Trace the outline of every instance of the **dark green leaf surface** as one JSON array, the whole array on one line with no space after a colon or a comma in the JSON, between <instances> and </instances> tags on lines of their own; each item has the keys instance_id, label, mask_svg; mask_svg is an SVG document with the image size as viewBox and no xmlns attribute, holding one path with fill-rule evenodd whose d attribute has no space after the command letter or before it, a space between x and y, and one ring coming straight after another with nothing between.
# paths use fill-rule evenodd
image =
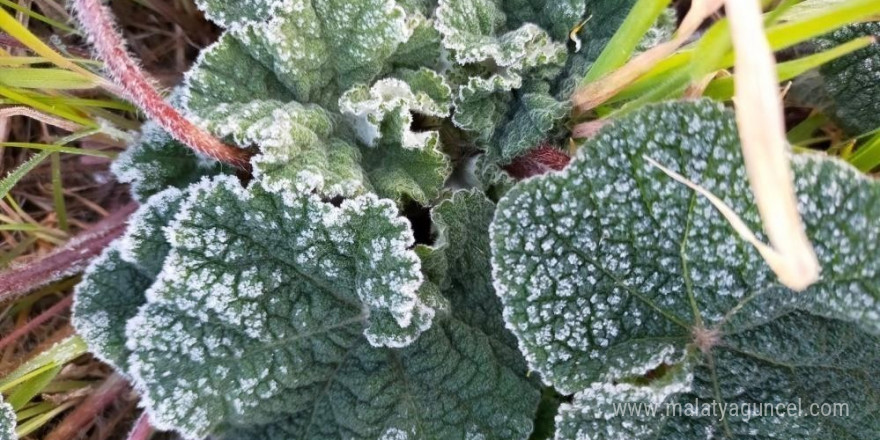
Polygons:
<instances>
[{"instance_id":1,"label":"dark green leaf surface","mask_svg":"<svg viewBox=\"0 0 880 440\"><path fill-rule=\"evenodd\" d=\"M801 155L793 158L800 209L822 265L822 280L799 295L781 286L756 251L742 240L709 202L647 163L647 156L705 187L732 207L754 231L762 230L747 182L733 115L712 102L669 103L646 108L614 123L585 145L566 170L519 184L500 202L492 230L495 286L504 305L504 316L531 366L549 384L574 397L572 403L561 405L556 439L603 438L654 438L677 439L717 438L877 438L880 426L876 413L880 399L880 311L878 243L880 236L880 187L839 161ZM758 417L752 413L711 417L615 415L615 405L644 403L659 405L692 402L696 399L710 404L801 403L806 412L810 404L847 403L850 413L845 417Z\"/></svg>"}]
</instances>

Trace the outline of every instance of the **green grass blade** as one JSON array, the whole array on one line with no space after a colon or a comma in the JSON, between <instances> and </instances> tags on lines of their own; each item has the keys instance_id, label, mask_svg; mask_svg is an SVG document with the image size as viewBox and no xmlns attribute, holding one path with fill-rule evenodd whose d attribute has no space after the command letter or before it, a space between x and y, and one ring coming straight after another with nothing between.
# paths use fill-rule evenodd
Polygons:
<instances>
[{"instance_id":1,"label":"green grass blade","mask_svg":"<svg viewBox=\"0 0 880 440\"><path fill-rule=\"evenodd\" d=\"M67 33L80 34L77 30L68 26L63 23L59 22L9 0L0 0L0 5L3 5L22 13L29 17L47 24Z\"/></svg>"},{"instance_id":2,"label":"green grass blade","mask_svg":"<svg viewBox=\"0 0 880 440\"><path fill-rule=\"evenodd\" d=\"M56 214L58 222L58 227L64 231L69 233L69 226L67 218L67 214L61 170L61 157L59 153L51 153L51 168L54 210Z\"/></svg>"},{"instance_id":3,"label":"green grass blade","mask_svg":"<svg viewBox=\"0 0 880 440\"><path fill-rule=\"evenodd\" d=\"M96 127L99 125L91 120L77 114L65 106L45 104L22 93L14 89L0 86L0 96L4 96L20 104L34 108L48 114L60 117L87 127Z\"/></svg>"},{"instance_id":4,"label":"green grass blade","mask_svg":"<svg viewBox=\"0 0 880 440\"><path fill-rule=\"evenodd\" d=\"M0 83L10 87L22 88L56 90L82 90L95 88L96 84L92 80L82 77L82 75L64 69L50 68L10 67L0 68Z\"/></svg>"},{"instance_id":5,"label":"green grass blade","mask_svg":"<svg viewBox=\"0 0 880 440\"><path fill-rule=\"evenodd\" d=\"M15 411L20 409L34 397L40 393L58 374L61 370L62 366L58 365L40 373L23 382L14 389L8 396L7 403L11 405Z\"/></svg>"},{"instance_id":6,"label":"green grass blade","mask_svg":"<svg viewBox=\"0 0 880 440\"><path fill-rule=\"evenodd\" d=\"M880 131L878 131L847 160L854 166L864 172L868 172L880 166Z\"/></svg>"},{"instance_id":7,"label":"green grass blade","mask_svg":"<svg viewBox=\"0 0 880 440\"><path fill-rule=\"evenodd\" d=\"M63 365L81 355L87 352L88 348L84 341L78 336L72 336L54 345L50 348L31 359L0 380L0 392L4 392L21 383L34 375L51 368Z\"/></svg>"},{"instance_id":8,"label":"green grass blade","mask_svg":"<svg viewBox=\"0 0 880 440\"><path fill-rule=\"evenodd\" d=\"M63 412L79 402L72 400L38 416L32 418L26 422L19 424L16 428L16 436L23 437L37 430Z\"/></svg>"},{"instance_id":9,"label":"green grass blade","mask_svg":"<svg viewBox=\"0 0 880 440\"><path fill-rule=\"evenodd\" d=\"M0 198L5 197L14 186L26 175L36 167L52 153L48 151L42 151L17 167L4 177L0 182Z\"/></svg>"},{"instance_id":10,"label":"green grass blade","mask_svg":"<svg viewBox=\"0 0 880 440\"><path fill-rule=\"evenodd\" d=\"M31 405L23 409L16 412L16 418L19 423L32 417L37 416L51 410L57 406L50 402L42 402L37 404Z\"/></svg>"},{"instance_id":11,"label":"green grass blade","mask_svg":"<svg viewBox=\"0 0 880 440\"><path fill-rule=\"evenodd\" d=\"M4 147L25 148L39 150L47 152L54 152L97 157L108 158L112 159L116 157L118 153L112 152L108 152L96 150L92 150L48 144L29 143L21 142L6 142L0 143L0 147Z\"/></svg>"},{"instance_id":12,"label":"green grass blade","mask_svg":"<svg viewBox=\"0 0 880 440\"><path fill-rule=\"evenodd\" d=\"M825 51L794 60L777 64L778 76L780 81L787 81L828 62L870 45L875 42L873 36L858 38ZM717 78L711 82L705 91L704 96L723 101L731 99L734 93L734 77Z\"/></svg>"},{"instance_id":13,"label":"green grass blade","mask_svg":"<svg viewBox=\"0 0 880 440\"><path fill-rule=\"evenodd\" d=\"M596 80L622 66L629 60L638 44L668 5L671 0L638 0L629 13L621 26L608 43L586 75L580 84L585 84Z\"/></svg>"}]
</instances>

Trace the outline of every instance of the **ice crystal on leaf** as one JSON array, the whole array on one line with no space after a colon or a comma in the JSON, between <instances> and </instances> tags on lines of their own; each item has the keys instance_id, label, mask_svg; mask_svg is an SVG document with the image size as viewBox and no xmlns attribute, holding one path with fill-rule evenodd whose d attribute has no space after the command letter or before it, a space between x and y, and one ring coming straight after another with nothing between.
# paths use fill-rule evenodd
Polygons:
<instances>
[{"instance_id":1,"label":"ice crystal on leaf","mask_svg":"<svg viewBox=\"0 0 880 440\"><path fill-rule=\"evenodd\" d=\"M0 396L0 440L14 440L18 438L15 432L16 424L16 415L12 407L3 400L2 396Z\"/></svg>"},{"instance_id":2,"label":"ice crystal on leaf","mask_svg":"<svg viewBox=\"0 0 880 440\"><path fill-rule=\"evenodd\" d=\"M125 346L125 323L136 314L138 309L145 301L145 292L160 271L169 249L165 236L165 227L178 211L184 192L175 188L170 188L149 198L132 217L125 235L113 242L87 270L82 282L78 284L73 309L73 323L77 331L87 342L92 353L127 374L129 350Z\"/></svg>"},{"instance_id":3,"label":"ice crystal on leaf","mask_svg":"<svg viewBox=\"0 0 880 440\"><path fill-rule=\"evenodd\" d=\"M172 188L149 199L133 219L127 234L92 265L77 293L75 324L96 353L130 374L156 427L179 430L186 438L199 438L211 432L226 438L380 438L386 432L405 433L412 438L466 438L468 434L487 439L525 438L530 431L538 394L534 382L525 378L525 366L503 325L488 274L488 227L493 205L472 195L463 209L476 215L448 216L441 236L466 237L474 248L473 256L447 252L447 245L420 251L428 259L451 261L430 271L435 279L425 279L409 226L391 201L365 195L343 201L338 207L307 193L276 195L256 183L243 189L234 178L222 177L194 184L184 192ZM441 212L463 204L461 196L436 208ZM160 273L155 274L155 259L164 260Z\"/></svg>"},{"instance_id":4,"label":"ice crystal on leaf","mask_svg":"<svg viewBox=\"0 0 880 440\"><path fill-rule=\"evenodd\" d=\"M796 156L793 161L800 209L823 268L821 281L798 295L779 284L756 251L739 238L709 202L647 163L647 156L702 185L730 205L753 230L760 231L759 217L746 181L734 117L716 104L706 101L649 106L617 121L584 145L567 169L519 184L501 200L492 228L494 283L504 306L504 316L531 368L540 373L545 382L574 397L557 415L557 439L653 437L670 439L779 437L790 438L873 438L880 430L876 416L880 353L880 296L870 286L877 284L880 188L843 163L818 157ZM797 416L755 418L742 413L720 417L638 417L616 415L613 405L627 403L682 404L696 400L712 403L796 402L849 404L849 415L838 418ZM708 344L693 337L710 331L718 335Z\"/></svg>"}]
</instances>

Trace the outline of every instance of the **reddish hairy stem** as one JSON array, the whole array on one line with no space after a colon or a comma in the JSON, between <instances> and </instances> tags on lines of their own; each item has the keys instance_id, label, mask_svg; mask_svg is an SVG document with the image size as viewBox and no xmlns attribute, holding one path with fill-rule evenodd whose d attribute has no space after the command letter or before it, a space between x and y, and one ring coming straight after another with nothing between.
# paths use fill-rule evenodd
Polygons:
<instances>
[{"instance_id":1,"label":"reddish hairy stem","mask_svg":"<svg viewBox=\"0 0 880 440\"><path fill-rule=\"evenodd\" d=\"M569 155L558 149L548 145L542 145L517 158L503 168L512 176L517 179L523 179L534 176L541 175L553 170L560 170L566 167L571 159Z\"/></svg>"},{"instance_id":2,"label":"reddish hairy stem","mask_svg":"<svg viewBox=\"0 0 880 440\"><path fill-rule=\"evenodd\" d=\"M0 351L23 336L27 334L50 319L58 315L72 305L73 296L69 295L46 310L39 315L0 340Z\"/></svg>"},{"instance_id":3,"label":"reddish hairy stem","mask_svg":"<svg viewBox=\"0 0 880 440\"><path fill-rule=\"evenodd\" d=\"M97 420L107 407L116 401L121 395L129 390L128 382L119 375L115 373L105 380L98 389L82 402L76 406L75 410L65 417L63 421L58 425L46 436L44 440L67 440L75 438Z\"/></svg>"},{"instance_id":4,"label":"reddish hairy stem","mask_svg":"<svg viewBox=\"0 0 880 440\"><path fill-rule=\"evenodd\" d=\"M127 218L137 209L137 204L131 203L118 210L91 228L72 239L64 246L45 256L35 261L15 267L0 274L0 301L11 299L76 273L84 269L93 258L99 255L106 246L125 231Z\"/></svg>"},{"instance_id":5,"label":"reddish hairy stem","mask_svg":"<svg viewBox=\"0 0 880 440\"><path fill-rule=\"evenodd\" d=\"M124 40L115 27L115 23L110 11L98 0L72 0L72 7L95 49L96 55L103 61L108 72L123 89L128 98L176 139L198 152L222 162L228 163L244 170L249 170L250 153L245 150L224 144L218 139L188 120L162 98L151 81L128 53Z\"/></svg>"},{"instance_id":6,"label":"reddish hairy stem","mask_svg":"<svg viewBox=\"0 0 880 440\"><path fill-rule=\"evenodd\" d=\"M148 415L145 411L138 419L135 424L132 430L129 434L127 440L146 440L153 434L153 429L150 424Z\"/></svg>"}]
</instances>

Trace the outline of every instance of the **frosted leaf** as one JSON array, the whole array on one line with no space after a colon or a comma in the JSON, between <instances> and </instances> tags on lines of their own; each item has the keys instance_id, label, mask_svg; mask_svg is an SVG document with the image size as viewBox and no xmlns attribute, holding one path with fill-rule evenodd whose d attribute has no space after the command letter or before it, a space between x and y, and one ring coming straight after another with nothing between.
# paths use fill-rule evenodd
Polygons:
<instances>
[{"instance_id":1,"label":"frosted leaf","mask_svg":"<svg viewBox=\"0 0 880 440\"><path fill-rule=\"evenodd\" d=\"M210 112L220 105L244 104L253 101L268 101L273 100L286 102L294 99L293 95L276 77L273 71L259 63L248 53L247 49L227 31L215 43L202 51L192 69L185 74L182 100L184 108L199 117L203 112Z\"/></svg>"},{"instance_id":2,"label":"frosted leaf","mask_svg":"<svg viewBox=\"0 0 880 440\"><path fill-rule=\"evenodd\" d=\"M102 255L93 261L84 276L84 280L77 285L75 301L73 308L73 325L86 342L91 352L97 357L122 372L127 373L129 352L125 347L125 324L145 301L144 293L155 278L136 266L123 260L120 256L118 241L104 250Z\"/></svg>"},{"instance_id":3,"label":"frosted leaf","mask_svg":"<svg viewBox=\"0 0 880 440\"><path fill-rule=\"evenodd\" d=\"M823 65L819 70L824 82L825 90L833 102L829 113L847 133L854 136L868 133L880 127L880 45L875 43ZM835 31L819 39L819 46L827 49L862 36L872 35L876 38L880 38L880 22L866 22L848 26Z\"/></svg>"},{"instance_id":4,"label":"frosted leaf","mask_svg":"<svg viewBox=\"0 0 880 440\"><path fill-rule=\"evenodd\" d=\"M372 81L381 71L386 61L392 56L399 45L408 40L412 31L408 25L405 11L392 0L364 0L356 2L345 0L292 0L264 23L251 23L245 26L231 28L232 32L254 58L274 72L278 79L290 89L298 101L332 106L331 100L354 84Z\"/></svg>"},{"instance_id":5,"label":"frosted leaf","mask_svg":"<svg viewBox=\"0 0 880 440\"><path fill-rule=\"evenodd\" d=\"M407 26L411 35L409 39L400 45L388 61L393 66L400 68L409 68L413 69L424 67L441 70L442 52L441 36L434 26L433 19L426 19L422 14L409 14L407 18Z\"/></svg>"},{"instance_id":6,"label":"frosted leaf","mask_svg":"<svg viewBox=\"0 0 880 440\"><path fill-rule=\"evenodd\" d=\"M399 203L412 200L424 205L428 204L437 197L452 169L449 158L441 150L440 135L436 132L427 132L423 139L424 145L421 149L402 148L403 139L391 137L384 137L377 148L362 148L363 164L375 191L378 195L392 199ZM397 128L393 132L400 132ZM400 123L399 119L394 123Z\"/></svg>"},{"instance_id":7,"label":"frosted leaf","mask_svg":"<svg viewBox=\"0 0 880 440\"><path fill-rule=\"evenodd\" d=\"M430 70L423 69L416 71L401 71L396 74L397 78L388 78L379 81L371 87L358 86L345 93L340 100L340 108L361 141L370 147L363 149L363 164L378 195L400 201L410 199L425 204L435 198L451 171L449 160L441 151L440 139L437 131L412 131L413 113L425 117L442 118L449 115L452 92L441 76Z\"/></svg>"},{"instance_id":8,"label":"frosted leaf","mask_svg":"<svg viewBox=\"0 0 880 440\"><path fill-rule=\"evenodd\" d=\"M525 88L518 102L519 106L513 111L513 115L508 122L500 127L498 135L498 140L491 145L490 150L493 156L499 159L502 163L506 163L536 147L551 135L556 127L570 114L571 106L568 101L558 101L552 97L546 84L542 83L530 90Z\"/></svg>"},{"instance_id":9,"label":"frosted leaf","mask_svg":"<svg viewBox=\"0 0 880 440\"><path fill-rule=\"evenodd\" d=\"M221 104L209 112L201 112L206 117L203 124L216 134L233 138L240 145L260 145L260 153L252 158L254 176L272 191L307 191L316 190L325 197L348 196L361 193L370 188L360 164L360 155L356 146L344 137L336 134L340 122L337 117L317 106L299 104L295 102L284 104L278 101L256 101L240 104Z\"/></svg>"},{"instance_id":10,"label":"frosted leaf","mask_svg":"<svg viewBox=\"0 0 880 440\"><path fill-rule=\"evenodd\" d=\"M395 119L401 122L390 124L400 132L390 134L394 137L402 139L402 148L423 149L430 132L415 133L410 129L413 121L412 113L441 118L449 116L451 103L451 90L441 75L427 69L422 69L417 71L406 71L399 75L401 78L386 78L378 81L370 87L361 85L349 90L340 98L339 107L342 114L346 116L361 141L367 145L375 147L383 135L382 127L387 119Z\"/></svg>"},{"instance_id":11,"label":"frosted leaf","mask_svg":"<svg viewBox=\"0 0 880 440\"><path fill-rule=\"evenodd\" d=\"M608 440L624 438L631 439L666 438L660 437L664 427L669 424L672 417L666 415L666 407L675 402L674 398L676 394L688 391L689 383L693 378L685 367L671 373L658 383L646 385L634 384L624 382L616 384L608 383L594 383L588 388L575 394L571 403L563 403L556 418L556 438L567 439L585 439ZM632 407L640 406L647 409L645 413L628 417L615 417L625 405ZM651 410L655 411L654 415L646 412Z\"/></svg>"},{"instance_id":12,"label":"frosted leaf","mask_svg":"<svg viewBox=\"0 0 880 440\"><path fill-rule=\"evenodd\" d=\"M493 276L508 328L515 334L531 368L548 384L576 398L560 412L566 428L557 432L557 439L632 438L636 432L667 439L725 438L873 438L880 428L873 414L879 404L873 391L880 386L880 294L870 287L879 281L880 187L841 162L812 156L793 157L800 211L823 268L821 281L798 295L780 284L754 248L740 239L711 203L647 163L646 156L693 180L723 200L756 232L762 229L747 181L733 115L713 102L701 101L652 105L614 122L580 148L578 155L565 170L525 181L510 191L501 201L492 227ZM772 402L849 403L848 417L753 417L741 414L725 417L671 417L662 422L614 415L603 402L641 401L653 388L675 382L676 390L659 394L664 402ZM687 380L670 380L683 369L689 371Z\"/></svg>"},{"instance_id":13,"label":"frosted leaf","mask_svg":"<svg viewBox=\"0 0 880 440\"><path fill-rule=\"evenodd\" d=\"M2 396L0 396L0 440L16 440L18 437L15 432L16 424L16 415L12 407L4 401Z\"/></svg>"},{"instance_id":14,"label":"frosted leaf","mask_svg":"<svg viewBox=\"0 0 880 440\"><path fill-rule=\"evenodd\" d=\"M539 396L535 382L526 378L526 368L512 337L503 327L498 299L494 294L489 276L488 229L494 206L479 192L460 192L431 211L439 235L435 249L420 246L421 250L450 264L442 265L443 293L449 302L435 320L435 324L412 344L399 350L373 348L361 343L344 351L340 346L337 357L323 356L334 369L325 382L315 383L314 388L323 387L321 394L305 392L278 402L279 407L298 409L295 414L258 428L233 429L221 436L225 439L285 440L290 439L451 439L520 440L528 438Z\"/></svg>"},{"instance_id":15,"label":"frosted leaf","mask_svg":"<svg viewBox=\"0 0 880 440\"><path fill-rule=\"evenodd\" d=\"M635 52L637 53L646 51L661 43L671 40L678 27L678 16L676 10L672 8L667 8L660 14L654 24L649 28L636 47Z\"/></svg>"},{"instance_id":16,"label":"frosted leaf","mask_svg":"<svg viewBox=\"0 0 880 440\"><path fill-rule=\"evenodd\" d=\"M557 82L556 99L564 100L569 98L592 65L607 45L610 40L622 24L627 15L637 0L586 0L586 15L590 18L574 36L581 42L576 53L571 54L565 67Z\"/></svg>"},{"instance_id":17,"label":"frosted leaf","mask_svg":"<svg viewBox=\"0 0 880 440\"><path fill-rule=\"evenodd\" d=\"M478 141L487 142L491 140L495 133L496 129L504 120L510 108L513 97L510 91L519 88L522 84L522 79L519 75L511 74L495 74L488 78L471 77L466 84L461 87L455 98L455 111L452 118L453 123L460 128L473 132Z\"/></svg>"},{"instance_id":18,"label":"frosted leaf","mask_svg":"<svg viewBox=\"0 0 880 440\"><path fill-rule=\"evenodd\" d=\"M119 246L122 259L139 267L142 271L153 278L161 271L164 260L170 248L165 236L164 228L168 225L178 211L184 195L183 191L176 188L170 188L149 198L130 218L127 230L121 239Z\"/></svg>"},{"instance_id":19,"label":"frosted leaf","mask_svg":"<svg viewBox=\"0 0 880 440\"><path fill-rule=\"evenodd\" d=\"M430 326L434 313L430 290L419 289L423 281L417 256L407 249L413 241L408 222L398 217L393 203L368 195L344 201L338 208L311 194L285 193L283 197L263 190L257 183L244 190L233 177L202 181L192 187L175 220L166 230L172 249L161 272L146 294L147 302L127 324L127 346L132 352L130 370L157 427L177 428L189 437L201 437L223 420L260 422L270 416L260 401L279 398L292 388L308 385L312 373L294 374L294 370L311 367L321 353L352 338L363 339L375 346L401 347L409 344Z\"/></svg>"},{"instance_id":20,"label":"frosted leaf","mask_svg":"<svg viewBox=\"0 0 880 440\"><path fill-rule=\"evenodd\" d=\"M293 0L196 0L196 5L205 13L206 17L218 24L225 27L229 27L235 25L241 25L248 22L261 22L283 10L290 7L294 2Z\"/></svg>"},{"instance_id":21,"label":"frosted leaf","mask_svg":"<svg viewBox=\"0 0 880 440\"><path fill-rule=\"evenodd\" d=\"M203 156L175 140L154 122L150 121L143 124L139 138L116 158L111 167L119 182L130 184L132 193L136 199L142 201L169 187L183 188L204 176L209 176L233 171L214 160Z\"/></svg>"},{"instance_id":22,"label":"frosted leaf","mask_svg":"<svg viewBox=\"0 0 880 440\"><path fill-rule=\"evenodd\" d=\"M459 64L476 63L490 60L502 68L524 69L549 64L562 64L566 56L565 45L553 41L545 31L533 23L526 23L516 29L508 30L505 13L495 0L441 0L436 11L436 27L442 35L444 47L454 52L454 58Z\"/></svg>"},{"instance_id":23,"label":"frosted leaf","mask_svg":"<svg viewBox=\"0 0 880 440\"><path fill-rule=\"evenodd\" d=\"M145 292L155 279L161 268L169 249L164 230L169 221L178 211L183 192L175 188L170 188L149 198L131 218L125 234L106 248L100 257L93 261L85 273L82 281L77 285L73 310L73 325L88 345L92 353L124 373L128 372L128 357L130 353L125 346L125 326L127 321L136 314L139 307L146 301Z\"/></svg>"},{"instance_id":24,"label":"frosted leaf","mask_svg":"<svg viewBox=\"0 0 880 440\"><path fill-rule=\"evenodd\" d=\"M582 0L506 0L502 2L504 10L507 14L507 23L508 27L520 26L525 23L534 23L545 29L554 40L560 42L567 42L570 30L580 23L586 11L586 2Z\"/></svg>"}]
</instances>

